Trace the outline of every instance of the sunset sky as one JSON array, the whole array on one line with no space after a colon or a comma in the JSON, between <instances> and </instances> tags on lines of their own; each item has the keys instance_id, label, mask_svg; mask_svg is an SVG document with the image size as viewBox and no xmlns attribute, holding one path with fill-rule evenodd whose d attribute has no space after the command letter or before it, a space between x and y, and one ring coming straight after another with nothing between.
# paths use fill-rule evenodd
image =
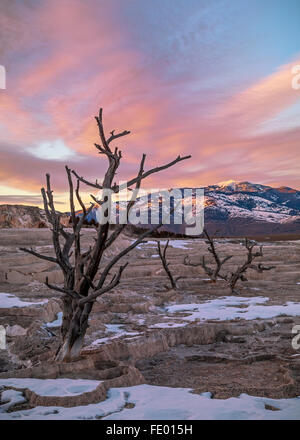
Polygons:
<instances>
[{"instance_id":1,"label":"sunset sky","mask_svg":"<svg viewBox=\"0 0 300 440\"><path fill-rule=\"evenodd\" d=\"M93 144L99 140L94 118L100 106L104 108L104 121L107 133L112 130L131 130L131 134L116 144L122 149L124 157L118 178L124 180L136 174L141 154L147 153L146 168L172 160L179 154L191 154L193 158L147 180L147 187L203 186L231 179L275 186L289 186L300 190L300 91L292 88L292 68L300 63L300 0L4 0L0 2L0 64L6 68L7 88L0 91L0 203L15 203L41 205L40 188L44 183L44 174L50 171L60 210L65 209L66 178L63 165L67 164L85 177L102 179L106 159L97 154ZM84 197L87 202L89 190Z\"/></svg>"}]
</instances>

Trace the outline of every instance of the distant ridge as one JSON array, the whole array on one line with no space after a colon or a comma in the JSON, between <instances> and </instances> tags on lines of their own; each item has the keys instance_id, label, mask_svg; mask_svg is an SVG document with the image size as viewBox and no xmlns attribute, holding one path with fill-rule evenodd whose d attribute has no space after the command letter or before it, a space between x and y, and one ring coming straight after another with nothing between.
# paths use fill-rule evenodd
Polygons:
<instances>
[{"instance_id":1,"label":"distant ridge","mask_svg":"<svg viewBox=\"0 0 300 440\"><path fill-rule=\"evenodd\" d=\"M218 230L218 235L231 237L300 234L300 191L284 186L277 188L249 182L239 182L232 180L205 187L205 227L211 232ZM0 227L16 228L21 227L48 227L44 211L38 207L18 205L0 205ZM175 234L184 234L186 225L172 225L165 225L160 229ZM89 215L88 223L97 222L96 212L98 208L94 208ZM69 221L67 213L63 220L66 225ZM140 225L144 229L150 225ZM148 205L145 201L145 209L148 209ZM79 217L82 212L78 211Z\"/></svg>"}]
</instances>

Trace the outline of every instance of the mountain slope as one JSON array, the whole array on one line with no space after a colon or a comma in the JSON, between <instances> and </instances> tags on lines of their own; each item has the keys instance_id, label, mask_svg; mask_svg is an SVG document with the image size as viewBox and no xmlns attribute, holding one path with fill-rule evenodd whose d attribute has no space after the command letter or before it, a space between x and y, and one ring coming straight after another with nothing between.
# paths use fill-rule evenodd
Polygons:
<instances>
[{"instance_id":1,"label":"mountain slope","mask_svg":"<svg viewBox=\"0 0 300 440\"><path fill-rule=\"evenodd\" d=\"M213 234L218 229L218 235L227 236L251 236L300 234L300 191L287 187L273 188L269 186L244 182L229 181L205 187L205 228ZM20 205L1 205L0 210L0 227L47 227L44 211L36 207L28 207ZM161 230L184 235L186 224L179 225L173 224L171 215L171 224L162 226ZM97 222L97 208L94 208L89 215L88 223ZM142 205L142 212L149 211L148 199L144 198ZM137 227L147 228L151 226L145 223ZM68 225L68 216L64 215L64 223ZM82 215L81 211L77 211L77 216Z\"/></svg>"},{"instance_id":2,"label":"mountain slope","mask_svg":"<svg viewBox=\"0 0 300 440\"><path fill-rule=\"evenodd\" d=\"M205 217L205 222L208 229L217 228L225 235L237 235L258 234L256 235L291 233L300 233L300 192L287 187L275 188L267 186L254 184L247 182L235 182L228 185L216 185L210 186L205 189L206 200Z\"/></svg>"}]
</instances>

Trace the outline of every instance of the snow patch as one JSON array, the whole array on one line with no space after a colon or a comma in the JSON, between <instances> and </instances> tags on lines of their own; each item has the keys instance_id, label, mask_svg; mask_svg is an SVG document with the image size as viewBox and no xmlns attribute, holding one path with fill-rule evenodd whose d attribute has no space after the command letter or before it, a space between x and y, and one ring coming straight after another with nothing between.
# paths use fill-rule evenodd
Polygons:
<instances>
[{"instance_id":1,"label":"snow patch","mask_svg":"<svg viewBox=\"0 0 300 440\"><path fill-rule=\"evenodd\" d=\"M288 302L282 305L261 305L270 299L266 297L242 297L228 296L198 304L178 304L169 306L165 308L170 314L191 312L188 316L183 316L182 320L193 321L198 320L202 321L209 320L232 320L238 318L248 320L262 318L270 318L281 315L296 316L300 314L300 303Z\"/></svg>"},{"instance_id":2,"label":"snow patch","mask_svg":"<svg viewBox=\"0 0 300 440\"><path fill-rule=\"evenodd\" d=\"M9 409L13 406L17 404L20 404L26 402L26 398L23 396L22 392L14 390L6 390L2 392L0 403L1 401L0 410L0 414L7 411Z\"/></svg>"},{"instance_id":3,"label":"snow patch","mask_svg":"<svg viewBox=\"0 0 300 440\"><path fill-rule=\"evenodd\" d=\"M15 378L10 379L0 379L0 386L12 387L22 389L28 388L37 394L41 396L73 396L93 391L102 381L79 379L71 379L65 378L55 379Z\"/></svg>"},{"instance_id":4,"label":"snow patch","mask_svg":"<svg viewBox=\"0 0 300 440\"><path fill-rule=\"evenodd\" d=\"M62 324L63 313L61 312L60 311L57 315L56 319L53 321L45 324L45 327L48 328L56 328L61 326Z\"/></svg>"},{"instance_id":5,"label":"snow patch","mask_svg":"<svg viewBox=\"0 0 300 440\"><path fill-rule=\"evenodd\" d=\"M106 330L109 332L115 333L119 333L123 331L122 328L123 330L124 325L122 324L105 324Z\"/></svg>"},{"instance_id":6,"label":"snow patch","mask_svg":"<svg viewBox=\"0 0 300 440\"><path fill-rule=\"evenodd\" d=\"M151 326L148 328L172 328L183 327L187 325L187 323L180 323L172 322L169 322L165 323L158 323Z\"/></svg>"},{"instance_id":7,"label":"snow patch","mask_svg":"<svg viewBox=\"0 0 300 440\"><path fill-rule=\"evenodd\" d=\"M105 401L94 404L69 408L59 407L38 407L27 410L8 413L0 413L0 419L52 420L57 419L97 419L102 418L108 420L195 420L203 419L220 420L254 420L273 419L298 420L300 412L300 397L288 399L273 399L250 396L246 394L242 394L238 397L226 399L212 399L209 392L200 395L192 393L192 389L182 388L174 388L146 385L109 389L108 397ZM134 408L125 408L126 403L134 403ZM278 411L267 410L267 406L277 407Z\"/></svg>"},{"instance_id":8,"label":"snow patch","mask_svg":"<svg viewBox=\"0 0 300 440\"><path fill-rule=\"evenodd\" d=\"M177 249L189 249L191 248L187 246L191 244L191 241L187 240L169 240L169 246L170 246ZM157 242L155 241L150 241L151 240L148 241L140 244L135 248L139 249L143 249L144 246L157 247ZM163 247L167 242L167 240L161 240L160 243Z\"/></svg>"},{"instance_id":9,"label":"snow patch","mask_svg":"<svg viewBox=\"0 0 300 440\"><path fill-rule=\"evenodd\" d=\"M20 308L25 307L45 304L49 301L47 299L38 301L39 302L29 302L21 300L21 299L14 295L7 293L0 292L0 308L11 308L16 307Z\"/></svg>"}]
</instances>

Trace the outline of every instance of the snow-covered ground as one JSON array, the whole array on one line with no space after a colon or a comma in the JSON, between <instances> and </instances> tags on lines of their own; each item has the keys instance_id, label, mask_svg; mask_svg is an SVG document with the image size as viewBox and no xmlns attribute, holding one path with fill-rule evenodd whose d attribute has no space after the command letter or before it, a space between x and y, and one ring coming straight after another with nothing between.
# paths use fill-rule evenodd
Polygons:
<instances>
[{"instance_id":1,"label":"snow-covered ground","mask_svg":"<svg viewBox=\"0 0 300 440\"><path fill-rule=\"evenodd\" d=\"M3 391L1 395L0 406L0 420L1 418L1 413L5 413L12 406L26 402L26 398L24 397L22 392L11 389L6 389L8 390Z\"/></svg>"},{"instance_id":2,"label":"snow-covered ground","mask_svg":"<svg viewBox=\"0 0 300 440\"><path fill-rule=\"evenodd\" d=\"M114 388L109 390L108 397L105 401L94 404L69 408L59 407L37 407L32 409L7 413L3 412L4 408L0 405L0 420L11 419L95 419L102 418L108 420L193 420L202 419L225 420L229 419L238 420L282 419L300 419L300 397L288 399L273 399L250 396L244 393L237 398L230 398L225 400L217 399L212 399L209 392L200 395L192 393L192 389L180 388L174 388L146 385L139 385L134 387ZM134 405L131 409L124 406L130 402ZM271 407L278 409L274 411L267 408Z\"/></svg>"},{"instance_id":3,"label":"snow-covered ground","mask_svg":"<svg viewBox=\"0 0 300 440\"><path fill-rule=\"evenodd\" d=\"M93 391L102 381L79 379L70 379L66 378L52 379L19 378L13 378L11 379L0 379L0 387L6 386L7 387L11 386L16 388L23 389L27 388L35 392L39 395L44 396L72 396L81 394Z\"/></svg>"},{"instance_id":4,"label":"snow-covered ground","mask_svg":"<svg viewBox=\"0 0 300 440\"><path fill-rule=\"evenodd\" d=\"M48 302L48 300L42 300L38 302L31 302L23 301L19 298L16 296L12 294L1 292L0 293L0 308L8 308L17 307L19 308L31 306L40 305L44 304Z\"/></svg>"},{"instance_id":5,"label":"snow-covered ground","mask_svg":"<svg viewBox=\"0 0 300 440\"><path fill-rule=\"evenodd\" d=\"M94 346L104 344L110 341L110 340L117 339L121 337L133 337L141 335L141 333L137 332L129 332L125 330L124 329L124 325L120 324L105 324L106 330L108 333L112 333L112 335L102 338L94 340L91 345Z\"/></svg>"},{"instance_id":6,"label":"snow-covered ground","mask_svg":"<svg viewBox=\"0 0 300 440\"><path fill-rule=\"evenodd\" d=\"M180 240L170 240L169 242L169 246L172 246L173 248L180 249L190 249L190 247L188 245L192 243L190 241ZM166 241L160 241L161 245L165 245L167 243L167 239Z\"/></svg>"},{"instance_id":7,"label":"snow-covered ground","mask_svg":"<svg viewBox=\"0 0 300 440\"><path fill-rule=\"evenodd\" d=\"M179 304L168 306L164 309L170 314L179 313L189 313L189 316L182 316L182 320L193 321L198 320L202 321L209 320L232 320L238 318L249 320L261 318L266 319L281 315L296 316L300 316L300 303L288 302L282 305L262 305L270 299L266 297L245 297L227 296L217 299L211 300L198 304Z\"/></svg>"},{"instance_id":8,"label":"snow-covered ground","mask_svg":"<svg viewBox=\"0 0 300 440\"><path fill-rule=\"evenodd\" d=\"M165 323L167 322L163 323L157 323L150 326L149 328L172 328L183 327L187 325L186 323L169 322Z\"/></svg>"},{"instance_id":9,"label":"snow-covered ground","mask_svg":"<svg viewBox=\"0 0 300 440\"><path fill-rule=\"evenodd\" d=\"M170 246L177 249L189 249L191 248L187 246L193 242L186 240L169 240L169 246ZM146 246L153 247L157 247L157 243L158 242L149 240L149 241L140 244L135 248L139 249L143 249ZM167 240L161 240L160 243L163 247L167 242Z\"/></svg>"}]
</instances>

